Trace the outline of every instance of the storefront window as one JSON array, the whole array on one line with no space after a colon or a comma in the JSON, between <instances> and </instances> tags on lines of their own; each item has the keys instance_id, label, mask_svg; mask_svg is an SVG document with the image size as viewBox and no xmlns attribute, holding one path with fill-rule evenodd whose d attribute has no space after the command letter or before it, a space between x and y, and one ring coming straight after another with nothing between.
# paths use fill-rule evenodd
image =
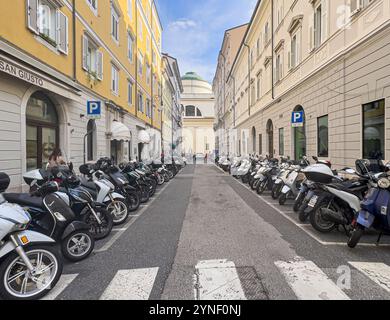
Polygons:
<instances>
[{"instance_id":1,"label":"storefront window","mask_svg":"<svg viewBox=\"0 0 390 320\"><path fill-rule=\"evenodd\" d=\"M48 161L50 155L59 144L58 123L58 118L54 104L51 101L43 92L38 92L33 94L27 104L26 117L26 144L27 166L27 171L39 168L44 168Z\"/></svg>"},{"instance_id":2,"label":"storefront window","mask_svg":"<svg viewBox=\"0 0 390 320\"><path fill-rule=\"evenodd\" d=\"M294 128L294 146L295 160L299 161L300 160L305 156L306 156L307 151L306 146L306 119L304 114L304 121L303 126ZM304 110L302 106L297 106L294 110L294 112L304 111Z\"/></svg>"},{"instance_id":3,"label":"storefront window","mask_svg":"<svg viewBox=\"0 0 390 320\"><path fill-rule=\"evenodd\" d=\"M363 157L367 159L384 159L385 133L385 100L378 101L363 105L363 148L364 152Z\"/></svg>"},{"instance_id":4,"label":"storefront window","mask_svg":"<svg viewBox=\"0 0 390 320\"><path fill-rule=\"evenodd\" d=\"M328 115L318 118L317 128L318 132L317 134L318 136L318 156L321 157L328 157L329 155L329 145L328 124Z\"/></svg>"},{"instance_id":5,"label":"storefront window","mask_svg":"<svg viewBox=\"0 0 390 320\"><path fill-rule=\"evenodd\" d=\"M284 128L280 128L279 131L279 155L284 155Z\"/></svg>"}]
</instances>

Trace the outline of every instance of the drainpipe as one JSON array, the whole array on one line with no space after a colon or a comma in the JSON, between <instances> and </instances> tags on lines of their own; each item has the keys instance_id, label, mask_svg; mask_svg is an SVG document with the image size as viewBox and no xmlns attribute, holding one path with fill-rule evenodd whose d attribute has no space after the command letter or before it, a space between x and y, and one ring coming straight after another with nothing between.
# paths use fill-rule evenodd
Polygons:
<instances>
[{"instance_id":1,"label":"drainpipe","mask_svg":"<svg viewBox=\"0 0 390 320\"><path fill-rule=\"evenodd\" d=\"M76 0L73 0L72 3L72 9L73 7L72 16L72 24L73 42L73 80L76 81L77 81L76 62L76 56L77 58L76 51Z\"/></svg>"},{"instance_id":2,"label":"drainpipe","mask_svg":"<svg viewBox=\"0 0 390 320\"><path fill-rule=\"evenodd\" d=\"M271 73L272 85L271 83L272 91L272 99L275 99L274 84L274 1L272 0L271 5L271 50L272 58Z\"/></svg>"},{"instance_id":3,"label":"drainpipe","mask_svg":"<svg viewBox=\"0 0 390 320\"><path fill-rule=\"evenodd\" d=\"M250 48L248 44L246 43L244 43L244 46L247 47L248 51L248 85L248 113L249 117L251 113L250 107L251 97L251 69L250 52Z\"/></svg>"},{"instance_id":4,"label":"drainpipe","mask_svg":"<svg viewBox=\"0 0 390 320\"><path fill-rule=\"evenodd\" d=\"M135 39L136 43L135 48L136 48L135 57L135 86L136 90L135 101L135 115L138 119L138 103L139 105L138 96L138 1L136 1L135 5L136 9L135 20L135 33L136 31Z\"/></svg>"}]
</instances>

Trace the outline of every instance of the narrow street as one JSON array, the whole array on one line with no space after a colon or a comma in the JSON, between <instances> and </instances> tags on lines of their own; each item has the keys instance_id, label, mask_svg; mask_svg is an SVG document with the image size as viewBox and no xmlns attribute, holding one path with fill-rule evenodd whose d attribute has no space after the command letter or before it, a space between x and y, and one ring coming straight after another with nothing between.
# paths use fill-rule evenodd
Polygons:
<instances>
[{"instance_id":1,"label":"narrow street","mask_svg":"<svg viewBox=\"0 0 390 320\"><path fill-rule=\"evenodd\" d=\"M111 237L98 243L94 253L89 259L77 264L68 264L59 283L46 299L72 300L85 299L179 300L242 299L254 300L295 299L390 299L390 249L386 243L389 239L383 239L383 246L375 247L375 236L366 236L363 244L353 251L347 248L345 235L339 232L320 237L311 227L299 224L296 215L288 204L282 208L266 194L261 198L245 186L213 165L189 165L164 188L124 226L117 228ZM351 270L351 279L340 278L346 271Z\"/></svg>"}]
</instances>

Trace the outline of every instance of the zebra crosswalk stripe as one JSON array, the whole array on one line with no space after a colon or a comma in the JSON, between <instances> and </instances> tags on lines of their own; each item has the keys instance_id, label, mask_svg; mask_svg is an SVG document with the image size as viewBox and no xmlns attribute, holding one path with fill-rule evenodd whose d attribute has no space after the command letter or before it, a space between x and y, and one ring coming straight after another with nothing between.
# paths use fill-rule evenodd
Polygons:
<instances>
[{"instance_id":1,"label":"zebra crosswalk stripe","mask_svg":"<svg viewBox=\"0 0 390 320\"><path fill-rule=\"evenodd\" d=\"M348 296L331 280L328 277L324 272L311 261L295 261L287 262L279 261L274 263L284 276L289 285L300 300L350 300Z\"/></svg>"},{"instance_id":2,"label":"zebra crosswalk stripe","mask_svg":"<svg viewBox=\"0 0 390 320\"><path fill-rule=\"evenodd\" d=\"M60 279L54 288L44 297L40 300L55 300L71 283L77 278L78 274L71 274L67 275L62 275Z\"/></svg>"},{"instance_id":3,"label":"zebra crosswalk stripe","mask_svg":"<svg viewBox=\"0 0 390 320\"><path fill-rule=\"evenodd\" d=\"M226 260L209 260L207 261L201 261L196 265L195 286L195 300L246 300L246 298L234 263Z\"/></svg>"},{"instance_id":4,"label":"zebra crosswalk stripe","mask_svg":"<svg viewBox=\"0 0 390 320\"><path fill-rule=\"evenodd\" d=\"M141 269L123 270L118 271L113 279L100 298L100 300L148 300L154 285L155 280L157 276L159 268L149 268L145 269Z\"/></svg>"},{"instance_id":5,"label":"zebra crosswalk stripe","mask_svg":"<svg viewBox=\"0 0 390 320\"><path fill-rule=\"evenodd\" d=\"M361 272L377 284L388 292L390 292L390 268L388 265L381 263L358 262L349 262L349 264Z\"/></svg>"}]
</instances>

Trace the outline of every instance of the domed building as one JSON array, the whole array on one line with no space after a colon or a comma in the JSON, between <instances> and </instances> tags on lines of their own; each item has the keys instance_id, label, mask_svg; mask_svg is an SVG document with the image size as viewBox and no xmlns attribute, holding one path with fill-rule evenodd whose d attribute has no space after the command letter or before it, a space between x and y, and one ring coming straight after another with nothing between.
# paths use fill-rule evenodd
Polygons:
<instances>
[{"instance_id":1,"label":"domed building","mask_svg":"<svg viewBox=\"0 0 390 320\"><path fill-rule=\"evenodd\" d=\"M183 151L188 156L195 154L208 154L209 158L214 155L214 142L215 136L213 128L214 120L214 95L212 91L212 86L204 79L194 72L187 72L182 78L183 87L184 91L181 97L181 101L184 107L183 122Z\"/></svg>"}]
</instances>

